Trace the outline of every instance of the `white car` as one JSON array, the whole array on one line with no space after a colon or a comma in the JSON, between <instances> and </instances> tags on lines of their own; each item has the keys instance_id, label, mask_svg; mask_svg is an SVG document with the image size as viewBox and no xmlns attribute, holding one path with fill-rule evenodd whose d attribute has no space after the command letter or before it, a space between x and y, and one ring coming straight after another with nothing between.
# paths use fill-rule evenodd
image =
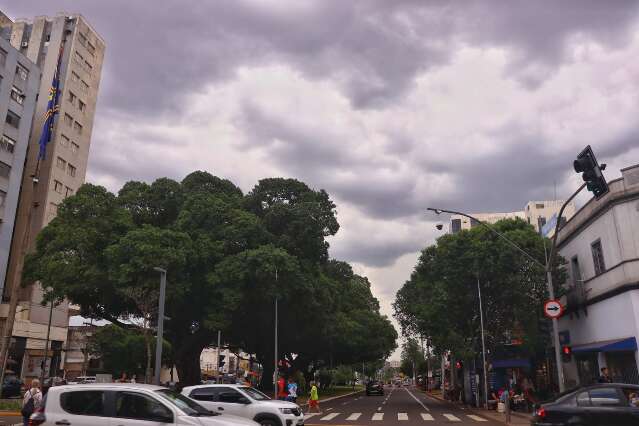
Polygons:
<instances>
[{"instance_id":1,"label":"white car","mask_svg":"<svg viewBox=\"0 0 639 426\"><path fill-rule=\"evenodd\" d=\"M68 380L67 384L77 384L92 383L96 383L96 376L78 376L75 380L69 381Z\"/></svg>"},{"instance_id":2,"label":"white car","mask_svg":"<svg viewBox=\"0 0 639 426\"><path fill-rule=\"evenodd\" d=\"M304 426L304 416L300 407L292 402L273 400L259 390L243 385L218 384L185 387L181 393L196 401L206 408L214 412L229 414L253 420L264 426Z\"/></svg>"},{"instance_id":3,"label":"white car","mask_svg":"<svg viewBox=\"0 0 639 426\"><path fill-rule=\"evenodd\" d=\"M172 425L181 426L258 426L255 422L242 418L231 416L223 416L211 412L196 402L172 390L158 386L139 384L100 383L57 386L51 387L45 397L44 406L36 411L31 417L29 424L35 426L45 425L78 426L162 426Z\"/></svg>"}]
</instances>

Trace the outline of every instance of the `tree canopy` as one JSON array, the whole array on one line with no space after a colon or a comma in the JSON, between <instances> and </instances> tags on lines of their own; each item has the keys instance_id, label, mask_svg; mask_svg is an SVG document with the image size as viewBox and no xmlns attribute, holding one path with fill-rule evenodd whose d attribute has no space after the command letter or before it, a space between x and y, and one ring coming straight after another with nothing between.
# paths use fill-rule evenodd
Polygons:
<instances>
[{"instance_id":1,"label":"tree canopy","mask_svg":"<svg viewBox=\"0 0 639 426\"><path fill-rule=\"evenodd\" d=\"M189 174L181 183L164 177L152 183L127 182L116 195L99 186L86 184L59 206L58 215L38 236L36 251L27 258L24 282L40 281L47 290L46 299L67 299L79 306L83 316L109 321L120 328L129 328L126 318L141 315L139 304L132 295L157 288L160 277L153 267L162 267L168 271L165 334L171 345L180 380L183 384L194 384L200 381L199 357L203 348L215 342L218 330L222 331L224 343L253 352L264 367L263 386L268 386L272 377L274 310L275 298L279 305L279 354L301 371L339 364L383 359L394 350L397 335L389 320L379 312L379 304L372 294L368 280L355 274L347 263L329 259L327 238L339 230L334 204L324 190L317 191L294 179L275 178L262 180L246 195L230 181L200 171Z\"/></svg>"}]
</instances>

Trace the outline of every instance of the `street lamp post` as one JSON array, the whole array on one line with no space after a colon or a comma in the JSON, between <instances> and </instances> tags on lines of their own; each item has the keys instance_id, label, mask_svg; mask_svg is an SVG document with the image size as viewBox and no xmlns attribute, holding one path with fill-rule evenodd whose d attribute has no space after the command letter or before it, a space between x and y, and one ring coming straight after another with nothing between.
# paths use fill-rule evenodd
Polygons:
<instances>
[{"instance_id":1,"label":"street lamp post","mask_svg":"<svg viewBox=\"0 0 639 426\"><path fill-rule=\"evenodd\" d=\"M488 409L488 394L487 371L486 355L485 338L484 328L483 313L483 308L481 294L481 288L480 284L479 277L477 277L477 286L479 302L480 316L481 331L482 349L483 374L484 382L485 404L485 408Z\"/></svg>"},{"instance_id":2,"label":"street lamp post","mask_svg":"<svg viewBox=\"0 0 639 426\"><path fill-rule=\"evenodd\" d=\"M274 396L274 400L277 400L278 396L278 333L278 299L275 295L275 307L274 330L274 371L273 376ZM277 288L278 274L277 267L275 269L275 276L276 286Z\"/></svg>"},{"instance_id":3,"label":"street lamp post","mask_svg":"<svg viewBox=\"0 0 639 426\"><path fill-rule=\"evenodd\" d=\"M163 345L163 328L165 304L166 276L167 271L165 269L158 267L154 267L154 271L160 272L160 292L159 297L158 318L157 335L155 361L155 374L154 381L156 385L160 385L161 362Z\"/></svg>"}]
</instances>

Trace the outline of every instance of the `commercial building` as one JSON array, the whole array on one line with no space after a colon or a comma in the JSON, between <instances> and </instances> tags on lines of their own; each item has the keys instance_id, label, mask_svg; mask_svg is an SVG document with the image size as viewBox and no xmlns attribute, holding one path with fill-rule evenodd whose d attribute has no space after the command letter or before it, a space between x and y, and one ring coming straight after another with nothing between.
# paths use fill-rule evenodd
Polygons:
<instances>
[{"instance_id":1,"label":"commercial building","mask_svg":"<svg viewBox=\"0 0 639 426\"><path fill-rule=\"evenodd\" d=\"M571 347L573 355L570 363L563 363L568 385L588 384L597 378L601 367L608 367L614 381L639 384L637 342L639 335L639 164L622 170L622 178L609 182L610 191L598 200L593 198L578 211L558 233L558 250L568 263L567 268L570 276L567 285L567 295L563 300L567 307L567 312L559 321L559 328L564 345Z\"/></svg>"},{"instance_id":2,"label":"commercial building","mask_svg":"<svg viewBox=\"0 0 639 426\"><path fill-rule=\"evenodd\" d=\"M4 283L9 263L9 256L13 235L24 166L40 82L40 70L34 63L30 61L7 41L0 38L0 194L0 283Z\"/></svg>"},{"instance_id":3,"label":"commercial building","mask_svg":"<svg viewBox=\"0 0 639 426\"><path fill-rule=\"evenodd\" d=\"M3 284L3 301L0 310L4 330L13 288L21 285L21 272L25 253L33 249L37 233L56 216L58 204L71 195L84 183L105 48L105 42L80 14L61 14L54 17L38 17L32 20L17 20L13 22L7 18L0 20L0 38L4 39L42 71L22 182L22 187L10 253L8 272ZM9 362L16 364L16 372L23 377L36 377L40 374L49 320L49 307L41 306L42 290L37 283L19 291L20 304L16 312ZM56 117L45 159L38 160L39 141L44 123L50 89L59 58L61 62L59 111ZM51 369L54 374L62 362L62 349L67 338L68 317L72 313L64 302L53 309L51 324L51 350L48 357L53 359Z\"/></svg>"},{"instance_id":4,"label":"commercial building","mask_svg":"<svg viewBox=\"0 0 639 426\"><path fill-rule=\"evenodd\" d=\"M524 206L524 210L520 211L497 213L472 213L471 215L483 222L493 224L504 219L514 219L518 218L526 221L534 227L537 232L542 232L545 226L549 224L556 219L565 200L553 200L551 201L530 201ZM463 230L468 230L478 225L478 223L464 216L458 215L452 215L450 218L450 232L454 234ZM575 204L571 201L565 208L562 218L562 223L574 215L576 208ZM545 236L550 236L546 232Z\"/></svg>"}]
</instances>

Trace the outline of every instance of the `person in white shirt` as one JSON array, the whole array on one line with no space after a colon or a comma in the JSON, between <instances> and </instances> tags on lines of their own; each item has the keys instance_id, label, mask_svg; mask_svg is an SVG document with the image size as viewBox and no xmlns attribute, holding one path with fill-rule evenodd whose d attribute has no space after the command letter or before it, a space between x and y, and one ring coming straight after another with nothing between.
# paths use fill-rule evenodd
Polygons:
<instances>
[{"instance_id":1,"label":"person in white shirt","mask_svg":"<svg viewBox=\"0 0 639 426\"><path fill-rule=\"evenodd\" d=\"M31 414L41 407L42 403L42 394L40 390L40 383L38 379L34 379L31 383L31 387L25 394L23 398L23 410L22 408L23 424L24 426L28 426Z\"/></svg>"}]
</instances>

